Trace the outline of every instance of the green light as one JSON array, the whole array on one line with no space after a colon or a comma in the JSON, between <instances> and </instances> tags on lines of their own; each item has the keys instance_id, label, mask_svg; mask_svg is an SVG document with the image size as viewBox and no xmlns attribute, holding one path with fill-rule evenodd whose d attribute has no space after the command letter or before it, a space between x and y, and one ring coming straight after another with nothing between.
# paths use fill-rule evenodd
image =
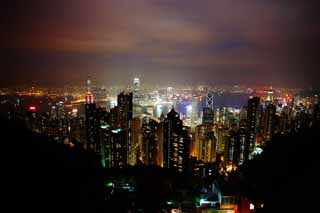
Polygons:
<instances>
[{"instance_id":1,"label":"green light","mask_svg":"<svg viewBox=\"0 0 320 213\"><path fill-rule=\"evenodd\" d=\"M114 133L118 133L122 130L119 128L111 131Z\"/></svg>"},{"instance_id":2,"label":"green light","mask_svg":"<svg viewBox=\"0 0 320 213\"><path fill-rule=\"evenodd\" d=\"M108 188L109 187L113 187L113 183L112 182L108 182L110 183L107 183Z\"/></svg>"},{"instance_id":3,"label":"green light","mask_svg":"<svg viewBox=\"0 0 320 213\"><path fill-rule=\"evenodd\" d=\"M198 204L200 204L200 198L199 197L195 197L195 202Z\"/></svg>"}]
</instances>

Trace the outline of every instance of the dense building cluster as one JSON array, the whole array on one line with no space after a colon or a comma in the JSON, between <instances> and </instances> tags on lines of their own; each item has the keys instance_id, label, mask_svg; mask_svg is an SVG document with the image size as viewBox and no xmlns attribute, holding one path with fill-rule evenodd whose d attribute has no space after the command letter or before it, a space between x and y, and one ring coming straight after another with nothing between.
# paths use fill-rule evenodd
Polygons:
<instances>
[{"instance_id":1,"label":"dense building cluster","mask_svg":"<svg viewBox=\"0 0 320 213\"><path fill-rule=\"evenodd\" d=\"M36 106L29 105L26 110L22 108L22 104L16 103L8 111L8 116L23 116L30 129L42 134L51 136L59 142L72 146L80 146L91 152L95 152L99 156L104 167L109 168L123 168L129 165L133 166L138 164L151 165L174 169L180 172L187 171L203 176L209 176L217 172L225 173L233 170L263 151L263 147L276 134L284 134L319 123L319 105L317 96L305 98L294 97L285 101L276 97L271 87L265 96L249 96L246 106L239 109L224 107L215 107L215 93L209 91L205 97L200 97L195 94L189 95L190 103L186 108L186 112L182 113L176 106L177 99L171 86L165 90L166 103L171 104L166 112L164 109L160 115L148 108L150 100L157 101L153 96L159 93L143 94L139 79L135 77L132 89L128 88L117 95L116 104L105 106L99 102L106 97L105 90L96 90L89 78L86 82L86 91L83 102L73 102L73 104L67 104L62 100L53 104L49 103L48 111L39 111ZM200 108L200 98L204 99L205 105ZM2 100L2 107L6 106L6 102ZM218 167L218 172L212 169Z\"/></svg>"}]
</instances>

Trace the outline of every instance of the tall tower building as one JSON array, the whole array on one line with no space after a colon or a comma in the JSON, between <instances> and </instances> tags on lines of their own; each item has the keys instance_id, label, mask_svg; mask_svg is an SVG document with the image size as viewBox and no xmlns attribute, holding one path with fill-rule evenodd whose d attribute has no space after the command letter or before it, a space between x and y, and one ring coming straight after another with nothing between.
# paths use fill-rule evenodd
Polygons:
<instances>
[{"instance_id":1,"label":"tall tower building","mask_svg":"<svg viewBox=\"0 0 320 213\"><path fill-rule=\"evenodd\" d=\"M258 97L249 97L248 104L247 120L248 138L248 142L246 146L246 157L245 155L246 160L248 159L252 159L252 155L255 149L256 142L257 122L257 116L258 110L260 103L260 98Z\"/></svg>"},{"instance_id":2,"label":"tall tower building","mask_svg":"<svg viewBox=\"0 0 320 213\"><path fill-rule=\"evenodd\" d=\"M208 108L212 108L210 109L214 110L214 105L212 104L214 104L213 100L214 102L214 97L213 92L212 94L211 92L207 94L206 99L206 107Z\"/></svg>"},{"instance_id":3,"label":"tall tower building","mask_svg":"<svg viewBox=\"0 0 320 213\"><path fill-rule=\"evenodd\" d=\"M98 144L99 138L98 131L99 125L97 115L96 106L93 95L89 92L88 91L85 97L85 115L86 121L85 119L86 124L87 140L86 149L89 151L95 152L99 152L99 142Z\"/></svg>"},{"instance_id":4,"label":"tall tower building","mask_svg":"<svg viewBox=\"0 0 320 213\"><path fill-rule=\"evenodd\" d=\"M164 168L174 168L181 172L186 168L189 154L190 139L187 130L183 126L178 113L173 108L167 115L167 117L164 122L164 144L163 149L164 159L163 157L164 163Z\"/></svg>"},{"instance_id":5,"label":"tall tower building","mask_svg":"<svg viewBox=\"0 0 320 213\"><path fill-rule=\"evenodd\" d=\"M214 111L210 108L206 107L202 109L204 110L203 111L202 124L206 125L210 125L214 123Z\"/></svg>"},{"instance_id":6,"label":"tall tower building","mask_svg":"<svg viewBox=\"0 0 320 213\"><path fill-rule=\"evenodd\" d=\"M205 163L211 163L216 161L216 151L217 141L213 130L214 126L212 125L199 125L196 127L195 136L195 148L194 152L195 156L197 159L202 161Z\"/></svg>"},{"instance_id":7,"label":"tall tower building","mask_svg":"<svg viewBox=\"0 0 320 213\"><path fill-rule=\"evenodd\" d=\"M132 93L125 93L123 92L118 95L117 99L118 105L110 110L110 115L109 122L112 129L111 132L111 138L113 149L112 149L117 155L117 159L114 159L114 163L111 164L115 167L123 167L127 165L131 159L132 154L131 152L134 146L133 141L132 127L133 123L133 98Z\"/></svg>"},{"instance_id":8,"label":"tall tower building","mask_svg":"<svg viewBox=\"0 0 320 213\"><path fill-rule=\"evenodd\" d=\"M244 163L245 159L245 147L247 142L247 136L246 127L241 125L240 126L238 133L238 154L237 163L238 165L242 165Z\"/></svg>"},{"instance_id":9,"label":"tall tower building","mask_svg":"<svg viewBox=\"0 0 320 213\"><path fill-rule=\"evenodd\" d=\"M128 147L128 163L133 166L133 165L137 164L138 160L141 161L142 161L141 142L141 126L142 128L141 119L136 117L132 119L134 120L133 121L131 127L131 132L132 138Z\"/></svg>"},{"instance_id":10,"label":"tall tower building","mask_svg":"<svg viewBox=\"0 0 320 213\"><path fill-rule=\"evenodd\" d=\"M202 124L213 124L214 122L214 104L213 106L214 97L212 93L208 93L206 97L206 107L203 108L203 111Z\"/></svg>"},{"instance_id":11,"label":"tall tower building","mask_svg":"<svg viewBox=\"0 0 320 213\"><path fill-rule=\"evenodd\" d=\"M141 140L142 148L142 152L143 160L144 164L149 165L157 165L157 160L159 151L158 142L157 132L158 124L159 123L154 120L147 117L143 118L142 127L142 131L141 129L142 135L142 142Z\"/></svg>"},{"instance_id":12,"label":"tall tower building","mask_svg":"<svg viewBox=\"0 0 320 213\"><path fill-rule=\"evenodd\" d=\"M141 117L142 111L140 104L140 96L141 98L140 89L140 79L138 78L134 78L133 83L133 117Z\"/></svg>"},{"instance_id":13,"label":"tall tower building","mask_svg":"<svg viewBox=\"0 0 320 213\"><path fill-rule=\"evenodd\" d=\"M276 108L275 105L271 104L269 104L266 108L265 110L263 122L264 122L263 127L263 140L265 141L270 141L274 133L275 127L276 112Z\"/></svg>"},{"instance_id":14,"label":"tall tower building","mask_svg":"<svg viewBox=\"0 0 320 213\"><path fill-rule=\"evenodd\" d=\"M89 75L88 78L86 81L86 90L87 92L91 92L91 88L92 90L91 86L91 82L92 84L91 79Z\"/></svg>"},{"instance_id":15,"label":"tall tower building","mask_svg":"<svg viewBox=\"0 0 320 213\"><path fill-rule=\"evenodd\" d=\"M173 88L171 87L167 87L167 97L170 101L172 99L174 95Z\"/></svg>"},{"instance_id":16,"label":"tall tower building","mask_svg":"<svg viewBox=\"0 0 320 213\"><path fill-rule=\"evenodd\" d=\"M133 94L131 93L125 93L123 92L119 94L117 98L119 114L118 115L118 120L120 128L124 129L128 129L129 127L129 122L132 121L133 117Z\"/></svg>"},{"instance_id":17,"label":"tall tower building","mask_svg":"<svg viewBox=\"0 0 320 213\"><path fill-rule=\"evenodd\" d=\"M123 168L127 166L128 159L127 158L127 132L122 130L123 129L112 129L110 134L111 143L110 141L111 147L112 156L111 163L111 167L116 168Z\"/></svg>"},{"instance_id":18,"label":"tall tower building","mask_svg":"<svg viewBox=\"0 0 320 213\"><path fill-rule=\"evenodd\" d=\"M269 103L273 103L274 99L274 92L272 87L271 86L267 93L267 102Z\"/></svg>"},{"instance_id":19,"label":"tall tower building","mask_svg":"<svg viewBox=\"0 0 320 213\"><path fill-rule=\"evenodd\" d=\"M100 128L99 135L100 133L101 151L101 161L104 168L111 168L113 167L112 163L113 157L113 153L111 141L111 129L110 125L106 124L105 125L101 125Z\"/></svg>"},{"instance_id":20,"label":"tall tower building","mask_svg":"<svg viewBox=\"0 0 320 213\"><path fill-rule=\"evenodd\" d=\"M198 110L198 98L195 96L193 96L192 99L192 106L191 121L191 128L194 129L194 128L197 124L199 116L198 113L199 115Z\"/></svg>"},{"instance_id":21,"label":"tall tower building","mask_svg":"<svg viewBox=\"0 0 320 213\"><path fill-rule=\"evenodd\" d=\"M235 132L236 131L230 130L228 136L228 140L226 141L225 148L225 157L224 157L226 165L227 166L232 168L233 165L237 164L238 153L237 140L237 136Z\"/></svg>"}]
</instances>

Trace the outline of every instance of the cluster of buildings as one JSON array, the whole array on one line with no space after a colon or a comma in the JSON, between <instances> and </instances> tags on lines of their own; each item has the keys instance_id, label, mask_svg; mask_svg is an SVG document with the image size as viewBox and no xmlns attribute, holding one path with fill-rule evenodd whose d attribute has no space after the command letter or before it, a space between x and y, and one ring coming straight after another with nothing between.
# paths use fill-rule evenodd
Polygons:
<instances>
[{"instance_id":1,"label":"cluster of buildings","mask_svg":"<svg viewBox=\"0 0 320 213\"><path fill-rule=\"evenodd\" d=\"M272 88L259 95L253 93L247 100L247 104L240 108L216 107L215 102L217 93L201 89L199 93L192 91L177 95L172 87L147 93L141 89L140 80L135 77L132 87L118 93L116 98L108 99L106 89L93 87L90 78L86 82L85 94L82 99L72 100L65 98L55 100L43 98L39 99L45 109L38 104L23 103L23 96L13 97L3 95L0 100L0 111L5 112L8 119L15 119L24 120L28 127L38 133L52 137L58 142L73 147L81 147L97 155L105 168L123 168L136 165L153 165L203 177L213 177L217 174L228 176L229 172L236 169L247 161L252 159L263 151L265 145L277 134L285 134L314 126L320 127L320 108L318 96L307 97L291 96L280 97ZM248 209L244 212L253 212L254 206L244 199L239 199L233 196L221 195L217 185L213 184L209 191L205 191L197 202L198 208L205 212L237 212L237 209ZM178 105L184 99L189 99L184 113ZM189 203L183 204L188 207Z\"/></svg>"},{"instance_id":2,"label":"cluster of buildings","mask_svg":"<svg viewBox=\"0 0 320 213\"><path fill-rule=\"evenodd\" d=\"M178 171L189 171L196 175L205 176L211 176L218 170L223 173L233 170L263 151L263 146L276 134L283 134L311 126L319 121L319 104L317 96L306 98L295 97L285 101L275 95L274 91L271 87L264 96L250 96L247 101L247 105L239 109L223 107L215 107L215 93L208 91L204 97L192 92L185 95L190 101L184 113L177 106L178 99L172 87L167 87L159 99L159 92L144 93L141 87L139 78L134 78L132 87L118 93L116 100L107 101L105 89L96 89L89 78L86 82L86 92L82 101L58 101L54 104L49 103L47 109L40 111L36 105L28 105L24 118L30 129L42 134L49 135L59 142L72 146L81 146L91 152L95 152L99 156L104 167L109 168L121 168L138 164L151 165L174 169ZM22 111L22 104L14 103L15 112ZM157 110L160 103L168 108L159 112ZM201 98L205 105L200 104Z\"/></svg>"}]
</instances>

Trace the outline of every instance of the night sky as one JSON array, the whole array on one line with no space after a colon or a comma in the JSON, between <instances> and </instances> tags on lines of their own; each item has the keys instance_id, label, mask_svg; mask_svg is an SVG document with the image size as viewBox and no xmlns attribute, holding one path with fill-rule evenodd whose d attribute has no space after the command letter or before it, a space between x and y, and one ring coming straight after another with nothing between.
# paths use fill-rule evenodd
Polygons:
<instances>
[{"instance_id":1,"label":"night sky","mask_svg":"<svg viewBox=\"0 0 320 213\"><path fill-rule=\"evenodd\" d=\"M10 86L36 82L41 85L60 86L67 84L80 84L89 75L101 83L109 85L130 82L134 76L140 77L143 82L164 84L196 84L201 83L220 84L275 85L307 87L312 86L317 87L320 64L320 28L319 3L315 0L184 0L31 0L10 0L1 10L1 37L5 48L1 48L1 73L0 86Z\"/></svg>"}]
</instances>

